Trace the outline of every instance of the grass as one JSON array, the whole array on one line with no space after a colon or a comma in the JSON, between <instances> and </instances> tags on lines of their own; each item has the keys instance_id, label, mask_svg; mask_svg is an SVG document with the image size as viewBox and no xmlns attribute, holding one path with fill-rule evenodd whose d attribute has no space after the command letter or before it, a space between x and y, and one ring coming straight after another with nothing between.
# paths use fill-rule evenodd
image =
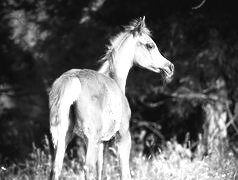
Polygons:
<instances>
[{"instance_id":1,"label":"grass","mask_svg":"<svg viewBox=\"0 0 238 180\"><path fill-rule=\"evenodd\" d=\"M136 180L143 180L147 179L156 180L236 180L238 171L236 161L232 152L226 153L215 152L209 156L203 158L197 157L191 159L191 155L190 151L179 144L175 142L171 144L170 142L168 148L150 160L149 160L142 156L137 157L133 160L135 161L134 178Z\"/></svg>"},{"instance_id":2,"label":"grass","mask_svg":"<svg viewBox=\"0 0 238 180\"><path fill-rule=\"evenodd\" d=\"M131 172L133 180L238 180L238 165L232 152L228 152L217 150L208 156L204 157L194 156L193 155L190 149L177 143L176 141L167 142L167 146L157 155L151 156L148 158L137 152L131 152ZM46 141L44 149L40 149L33 146L33 151L28 159L23 163L13 164L8 167L1 166L0 173L0 179L7 180L42 180L47 179L50 171L51 162L51 158L48 141ZM68 156L65 159L61 177L64 180L68 179L73 180L77 180L84 179L82 164L76 159L71 159L71 161ZM119 179L119 174L118 159L111 155L105 157L105 165L104 180L114 180Z\"/></svg>"}]
</instances>

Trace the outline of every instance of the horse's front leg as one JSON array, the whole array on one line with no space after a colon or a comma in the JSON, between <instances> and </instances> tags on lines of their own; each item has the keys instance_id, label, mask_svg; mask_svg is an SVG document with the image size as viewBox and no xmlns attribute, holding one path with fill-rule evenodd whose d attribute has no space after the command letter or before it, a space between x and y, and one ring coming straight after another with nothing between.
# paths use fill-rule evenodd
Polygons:
<instances>
[{"instance_id":1,"label":"horse's front leg","mask_svg":"<svg viewBox=\"0 0 238 180\"><path fill-rule=\"evenodd\" d=\"M85 179L88 180L93 180L98 179L96 180L101 180L102 173L103 157L103 143L101 142L95 142L94 140L90 139L88 139L88 144L86 156L85 169Z\"/></svg>"},{"instance_id":2,"label":"horse's front leg","mask_svg":"<svg viewBox=\"0 0 238 180\"><path fill-rule=\"evenodd\" d=\"M104 144L105 143L101 142L98 147L99 148L98 151L97 166L97 170L98 180L101 180L102 178L103 164L104 156L103 154Z\"/></svg>"},{"instance_id":3,"label":"horse's front leg","mask_svg":"<svg viewBox=\"0 0 238 180\"><path fill-rule=\"evenodd\" d=\"M118 151L120 163L120 170L121 180L130 180L131 178L129 166L129 161L131 145L131 136L129 130L127 129L128 130L119 131L120 135L120 137L119 141L117 145L118 145Z\"/></svg>"}]
</instances>

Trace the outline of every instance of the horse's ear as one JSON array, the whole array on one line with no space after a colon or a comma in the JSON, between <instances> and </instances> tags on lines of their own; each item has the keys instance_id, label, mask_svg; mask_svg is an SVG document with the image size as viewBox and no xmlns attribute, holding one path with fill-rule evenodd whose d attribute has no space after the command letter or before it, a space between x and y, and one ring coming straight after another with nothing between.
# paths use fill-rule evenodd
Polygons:
<instances>
[{"instance_id":1,"label":"horse's ear","mask_svg":"<svg viewBox=\"0 0 238 180\"><path fill-rule=\"evenodd\" d=\"M145 20L145 16L141 17L140 17L135 25L134 30L134 35L137 34L142 34L144 29L146 28Z\"/></svg>"},{"instance_id":2,"label":"horse's ear","mask_svg":"<svg viewBox=\"0 0 238 180\"><path fill-rule=\"evenodd\" d=\"M143 15L142 20L145 25L145 16L144 17Z\"/></svg>"}]
</instances>

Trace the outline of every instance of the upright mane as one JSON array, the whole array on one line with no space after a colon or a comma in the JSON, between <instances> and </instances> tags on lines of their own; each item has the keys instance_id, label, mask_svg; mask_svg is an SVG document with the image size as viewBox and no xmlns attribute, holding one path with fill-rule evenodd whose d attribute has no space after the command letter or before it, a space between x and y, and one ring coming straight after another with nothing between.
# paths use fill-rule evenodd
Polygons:
<instances>
[{"instance_id":1,"label":"upright mane","mask_svg":"<svg viewBox=\"0 0 238 180\"><path fill-rule=\"evenodd\" d=\"M131 35L135 36L137 35L146 34L150 36L151 35L150 31L146 26L145 21L145 17L137 19L136 19L130 22L129 25L125 26L124 25L124 30L109 40L109 45L106 46L106 52L104 56L98 61L103 64L99 70L98 71L98 72L110 75L109 73L111 72L111 62L114 57L115 53L121 46L126 39Z\"/></svg>"},{"instance_id":2,"label":"upright mane","mask_svg":"<svg viewBox=\"0 0 238 180\"><path fill-rule=\"evenodd\" d=\"M125 31L130 33L134 35L138 34L142 35L140 34L148 34L146 35L151 36L151 32L150 31L147 27L145 23L145 17L144 17L137 19L133 20L128 24L130 25L124 26Z\"/></svg>"}]
</instances>

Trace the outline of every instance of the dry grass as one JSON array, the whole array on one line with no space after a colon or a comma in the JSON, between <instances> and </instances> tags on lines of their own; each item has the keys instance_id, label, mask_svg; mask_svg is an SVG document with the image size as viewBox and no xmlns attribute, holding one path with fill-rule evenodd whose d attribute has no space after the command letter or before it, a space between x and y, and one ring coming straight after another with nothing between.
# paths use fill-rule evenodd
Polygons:
<instances>
[{"instance_id":1,"label":"dry grass","mask_svg":"<svg viewBox=\"0 0 238 180\"><path fill-rule=\"evenodd\" d=\"M196 157L192 158L192 154L190 150L174 141L167 143L167 147L157 155L147 158L139 153L132 153L131 162L131 173L134 180L234 180L238 179L238 166L232 152L224 152L217 151L206 157ZM44 150L34 147L29 159L26 160L25 163L13 164L11 166L7 167L2 166L0 172L0 179L13 180L42 180L47 179L50 170L51 158L49 151L48 141L46 141ZM82 167L76 159L70 160L66 157L62 174L62 179L78 180L83 179L83 172ZM107 180L114 180L119 179L119 173L118 160L111 155L106 157L104 179Z\"/></svg>"}]
</instances>

